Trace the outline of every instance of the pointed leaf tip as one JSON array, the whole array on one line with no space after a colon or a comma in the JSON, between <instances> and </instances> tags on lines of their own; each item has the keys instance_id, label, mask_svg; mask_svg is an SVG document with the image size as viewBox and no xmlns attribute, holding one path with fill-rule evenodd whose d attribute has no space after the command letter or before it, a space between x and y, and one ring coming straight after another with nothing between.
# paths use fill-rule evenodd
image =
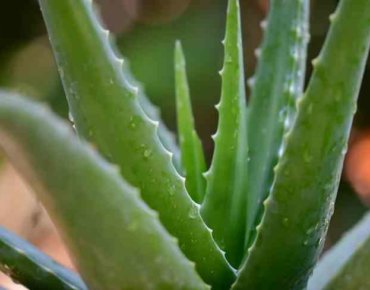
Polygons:
<instances>
[{"instance_id":1,"label":"pointed leaf tip","mask_svg":"<svg viewBox=\"0 0 370 290\"><path fill-rule=\"evenodd\" d=\"M246 103L244 79L244 66L242 46L241 25L239 6L237 0L229 0L226 28L224 64L222 76L222 86L221 99L218 107L219 117L217 132L217 138L215 138L215 149L210 170L207 176L207 185L205 201L202 206L202 214L209 227L214 230L213 234L215 239L226 253L227 257L233 266L237 267L243 255L244 248L247 188L247 164L248 154L246 120Z\"/></svg>"},{"instance_id":2,"label":"pointed leaf tip","mask_svg":"<svg viewBox=\"0 0 370 290\"><path fill-rule=\"evenodd\" d=\"M206 166L204 154L201 142L196 132L191 105L189 88L186 74L185 59L180 41L177 41L175 47L175 69L176 91L176 98L177 120L180 144L182 155L181 155L185 173L186 181L186 187L193 200L199 203L202 201L205 193L205 180L202 173L206 171Z\"/></svg>"},{"instance_id":3,"label":"pointed leaf tip","mask_svg":"<svg viewBox=\"0 0 370 290\"><path fill-rule=\"evenodd\" d=\"M110 43L101 33L101 25L91 5L91 1L81 0L67 0L59 1L39 0L59 69L64 72L63 82L71 111L74 118L78 134L94 143L101 154L121 167L121 175L130 183L140 189L142 199L152 208L157 211L161 222L171 234L178 239L181 248L190 261L195 262L197 270L205 281L213 286L220 285L230 285L234 279L235 275L214 241L199 213L188 215L195 204L187 192L183 180L173 166L172 158L158 137L158 129L144 112L138 97L134 97L126 72L118 65Z\"/></svg>"}]
</instances>

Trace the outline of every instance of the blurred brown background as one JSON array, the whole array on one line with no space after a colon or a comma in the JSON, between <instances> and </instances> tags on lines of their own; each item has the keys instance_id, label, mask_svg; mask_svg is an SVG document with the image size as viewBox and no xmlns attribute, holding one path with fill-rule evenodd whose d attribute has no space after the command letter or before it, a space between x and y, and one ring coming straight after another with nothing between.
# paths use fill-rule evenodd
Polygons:
<instances>
[{"instance_id":1,"label":"blurred brown background","mask_svg":"<svg viewBox=\"0 0 370 290\"><path fill-rule=\"evenodd\" d=\"M187 59L187 65L197 128L201 136L209 162L213 147L210 135L216 130L217 116L214 106L219 99L220 83L218 72L222 65L223 57L223 48L221 44L224 32L226 0L97 0L96 3L105 25L117 35L117 46L128 59L135 76L143 83L148 95L162 110L162 116L169 128L176 131L175 117L173 65L172 56L175 39L180 39L183 43ZM62 88L55 66L38 5L37 0L2 1L0 12L0 86L21 92L35 99L48 103L56 113L66 118L68 111ZM327 242L328 246L335 241L354 223L360 218L370 203L370 68L368 64L362 88L351 140L335 212L331 225ZM48 217L27 187L8 163L2 159L0 167L0 224L19 234L68 266L72 266ZM268 0L241 0L242 11L245 63L247 78L252 75L256 64L254 51L259 45L262 37L259 23L265 18L268 11ZM317 1L311 0L311 41L309 49L309 61L317 55L327 32L329 23L328 18L338 4L336 0ZM2 278L0 284L8 289L19 289ZM307 65L309 76L312 66Z\"/></svg>"}]
</instances>

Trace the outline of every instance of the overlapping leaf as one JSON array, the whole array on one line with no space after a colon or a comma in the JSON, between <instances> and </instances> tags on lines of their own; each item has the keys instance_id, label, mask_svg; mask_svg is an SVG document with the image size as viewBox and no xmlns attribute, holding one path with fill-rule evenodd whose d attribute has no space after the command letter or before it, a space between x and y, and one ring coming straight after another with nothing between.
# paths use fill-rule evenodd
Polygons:
<instances>
[{"instance_id":1,"label":"overlapping leaf","mask_svg":"<svg viewBox=\"0 0 370 290\"><path fill-rule=\"evenodd\" d=\"M225 259L222 253L214 242L210 233L200 216L197 204L192 201L185 188L184 180L180 177L171 162L171 154L165 150L157 135L158 124L150 120L143 111L138 99L139 91L124 74L122 68L122 60L114 54L109 39L109 33L103 29L97 19L90 0L71 0L59 1L39 0L41 6L68 100L71 112L79 135L92 141L105 157L118 165L124 178L129 182L140 189L144 201L159 213L159 218L168 231L178 239L182 250L190 260L195 262L197 270L206 282L216 287L225 287L231 284L234 278L234 273Z\"/></svg>"},{"instance_id":2,"label":"overlapping leaf","mask_svg":"<svg viewBox=\"0 0 370 290\"><path fill-rule=\"evenodd\" d=\"M332 214L343 162L358 95L370 44L370 27L369 23L370 7L370 0L342 0L336 13L331 17L332 25L322 51L314 64L314 73L304 97L299 101L297 119L285 138L286 147L278 165L275 169L275 178L270 196L265 202L265 213L257 231L257 236L233 289L301 289L305 287L309 275L321 251L328 224ZM347 41L350 34L352 41Z\"/></svg>"},{"instance_id":3,"label":"overlapping leaf","mask_svg":"<svg viewBox=\"0 0 370 290\"><path fill-rule=\"evenodd\" d=\"M3 228L0 228L0 269L18 283L20 283L30 289L44 289L67 290L87 290L87 289L84 283L77 274L55 262L46 255L27 242L23 240L16 235Z\"/></svg>"},{"instance_id":4,"label":"overlapping leaf","mask_svg":"<svg viewBox=\"0 0 370 290\"><path fill-rule=\"evenodd\" d=\"M265 31L264 39L261 49L256 50L259 62L255 76L250 81L252 93L248 118L248 138L250 155L249 168L248 197L248 213L246 238L248 247L255 236L255 227L260 221L263 210L262 203L268 195L273 179L273 167L278 163L278 157L282 144L283 135L291 126L295 117L297 100L302 94L303 84L305 76L306 53L308 38L308 28L309 0L294 0L288 1L276 0L271 2L268 18L261 24Z\"/></svg>"},{"instance_id":5,"label":"overlapping leaf","mask_svg":"<svg viewBox=\"0 0 370 290\"><path fill-rule=\"evenodd\" d=\"M0 145L16 167L34 189L58 228L73 257L77 267L90 289L105 289L109 290L128 289L208 289L197 273L193 263L189 262L180 250L174 238L170 236L160 223L156 215L140 198L136 190L123 181L118 170L104 160L86 144L77 140L71 129L42 107L16 97L0 93Z\"/></svg>"}]
</instances>

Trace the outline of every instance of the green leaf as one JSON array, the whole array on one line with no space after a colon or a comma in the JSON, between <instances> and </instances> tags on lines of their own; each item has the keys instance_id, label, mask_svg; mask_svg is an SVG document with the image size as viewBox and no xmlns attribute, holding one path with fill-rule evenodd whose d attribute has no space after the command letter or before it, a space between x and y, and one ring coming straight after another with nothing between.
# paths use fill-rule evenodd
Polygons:
<instances>
[{"instance_id":1,"label":"green leaf","mask_svg":"<svg viewBox=\"0 0 370 290\"><path fill-rule=\"evenodd\" d=\"M210 170L206 173L207 185L206 194L202 209L203 218L213 230L214 238L226 252L227 258L234 266L238 266L242 258L244 249L247 187L247 160L248 156L246 122L246 106L244 80L244 75L239 0L230 0L227 15L225 46L225 54L224 67L221 72L222 80L222 89L221 100L218 106L219 114L218 130L214 137L215 143L215 150Z\"/></svg>"},{"instance_id":2,"label":"green leaf","mask_svg":"<svg viewBox=\"0 0 370 290\"><path fill-rule=\"evenodd\" d=\"M54 261L45 254L40 251L33 246L16 235L0 227L0 270L12 278L16 282L21 284L31 289L76 290L87 290L87 289L83 282L77 274L62 266Z\"/></svg>"},{"instance_id":3,"label":"green leaf","mask_svg":"<svg viewBox=\"0 0 370 290\"><path fill-rule=\"evenodd\" d=\"M106 158L119 166L123 177L129 182L140 189L144 201L159 213L159 218L168 231L179 240L180 247L188 258L196 263L197 270L205 281L215 287L228 287L235 278L234 272L215 243L209 230L200 216L198 208L186 191L184 180L177 172L171 163L171 153L165 150L157 135L158 124L149 119L143 111L138 99L139 89L129 84L129 77L125 76L122 69L122 60L115 55L108 40L109 34L98 22L90 0L67 0L61 1L39 0L41 6L68 100L78 133L93 142Z\"/></svg>"},{"instance_id":4,"label":"green leaf","mask_svg":"<svg viewBox=\"0 0 370 290\"><path fill-rule=\"evenodd\" d=\"M370 215L369 213L352 229L334 246L329 250L325 254L313 271L313 275L310 279L308 285L308 290L319 290L326 289L345 290L370 289L370 283L369 271L370 265Z\"/></svg>"},{"instance_id":5,"label":"green leaf","mask_svg":"<svg viewBox=\"0 0 370 290\"><path fill-rule=\"evenodd\" d=\"M249 166L247 230L246 234L247 248L255 238L255 227L260 221L263 210L262 202L268 197L274 174L273 167L278 163L278 152L282 142L283 134L291 127L296 113L296 99L302 95L303 84L305 76L306 53L308 38L308 28L309 0L294 0L288 1L276 0L271 2L270 11L268 17L261 26L266 29L262 48L256 51L259 59L258 66L254 77L250 81L252 93L248 118L248 137L250 156Z\"/></svg>"},{"instance_id":6,"label":"green leaf","mask_svg":"<svg viewBox=\"0 0 370 290\"><path fill-rule=\"evenodd\" d=\"M174 238L170 236L160 223L156 215L140 198L136 190L123 181L117 168L107 163L88 146L77 139L68 126L54 117L49 111L40 106L13 96L6 96L3 92L0 96L0 144L7 155L33 188L48 211L67 245L82 276L90 289L172 289L176 288L189 289L208 289L195 271L194 264L188 261L180 250Z\"/></svg>"},{"instance_id":7,"label":"green leaf","mask_svg":"<svg viewBox=\"0 0 370 290\"><path fill-rule=\"evenodd\" d=\"M185 183L188 191L194 201L201 203L204 197L206 183L203 174L206 170L206 166L205 159L201 142L195 130L194 120L191 105L189 89L186 73L185 60L180 42L177 41L175 51L175 68L176 90L177 120L179 137L182 155L182 163L184 167L186 180Z\"/></svg>"},{"instance_id":8,"label":"green leaf","mask_svg":"<svg viewBox=\"0 0 370 290\"><path fill-rule=\"evenodd\" d=\"M320 56L314 63L314 72L305 95L298 103L298 113L296 121L284 140L284 153L275 169L275 177L270 197L265 202L265 213L261 223L257 228L257 237L241 270L234 289L301 289L305 287L309 275L321 251L328 224L332 213L348 139L370 43L370 0L343 0L332 18L332 25Z\"/></svg>"},{"instance_id":9,"label":"green leaf","mask_svg":"<svg viewBox=\"0 0 370 290\"><path fill-rule=\"evenodd\" d=\"M159 108L154 105L145 94L144 90L141 84L135 79L130 70L129 65L127 60L125 58L122 68L126 77L130 83L134 86L138 88L138 99L142 108L149 118L154 121L158 122L158 136L164 147L173 154L173 163L178 172L182 172L181 161L181 156L180 151L176 143L175 136L165 125L161 118L161 114Z\"/></svg>"}]
</instances>

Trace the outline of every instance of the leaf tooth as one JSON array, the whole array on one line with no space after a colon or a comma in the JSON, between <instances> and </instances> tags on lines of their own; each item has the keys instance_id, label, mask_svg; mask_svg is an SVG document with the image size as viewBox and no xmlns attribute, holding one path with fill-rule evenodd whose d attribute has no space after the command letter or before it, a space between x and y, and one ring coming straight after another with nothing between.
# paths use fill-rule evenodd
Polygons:
<instances>
[{"instance_id":1,"label":"leaf tooth","mask_svg":"<svg viewBox=\"0 0 370 290\"><path fill-rule=\"evenodd\" d=\"M117 66L122 67L124 63L124 60L123 59L116 56L115 57L114 61L116 62Z\"/></svg>"},{"instance_id":2,"label":"leaf tooth","mask_svg":"<svg viewBox=\"0 0 370 290\"><path fill-rule=\"evenodd\" d=\"M256 227L256 231L259 232L260 231L262 226L261 227L261 223L259 223ZM265 207L268 203L267 200L269 199L266 199L263 203Z\"/></svg>"},{"instance_id":3,"label":"leaf tooth","mask_svg":"<svg viewBox=\"0 0 370 290\"><path fill-rule=\"evenodd\" d=\"M318 65L319 67L319 65L321 61L320 60L320 56L319 56L315 58L314 58L311 63L312 63L312 65L315 69Z\"/></svg>"},{"instance_id":4,"label":"leaf tooth","mask_svg":"<svg viewBox=\"0 0 370 290\"><path fill-rule=\"evenodd\" d=\"M176 170L175 169L175 173L180 180L181 180L184 184L186 180L184 176L183 176ZM170 153L170 158L172 164L173 162L174 154L172 153Z\"/></svg>"},{"instance_id":5,"label":"leaf tooth","mask_svg":"<svg viewBox=\"0 0 370 290\"><path fill-rule=\"evenodd\" d=\"M110 166L112 171L115 173L119 176L120 176L121 169L119 165L117 164L111 163Z\"/></svg>"},{"instance_id":6,"label":"leaf tooth","mask_svg":"<svg viewBox=\"0 0 370 290\"><path fill-rule=\"evenodd\" d=\"M294 62L298 62L300 56L299 53L299 48L297 46L293 46L291 50L291 55Z\"/></svg>"},{"instance_id":7,"label":"leaf tooth","mask_svg":"<svg viewBox=\"0 0 370 290\"><path fill-rule=\"evenodd\" d=\"M102 35L106 38L107 41L111 42L110 35L110 34L109 30L105 29L102 25L101 27L101 31Z\"/></svg>"},{"instance_id":8,"label":"leaf tooth","mask_svg":"<svg viewBox=\"0 0 370 290\"><path fill-rule=\"evenodd\" d=\"M219 135L218 129L214 134L211 135L212 140L215 142L216 142Z\"/></svg>"},{"instance_id":9,"label":"leaf tooth","mask_svg":"<svg viewBox=\"0 0 370 290\"><path fill-rule=\"evenodd\" d=\"M217 111L219 112L221 105L221 101L219 102L214 106Z\"/></svg>"},{"instance_id":10,"label":"leaf tooth","mask_svg":"<svg viewBox=\"0 0 370 290\"><path fill-rule=\"evenodd\" d=\"M208 179L210 175L210 169L208 170L207 171L202 173L203 177L206 179Z\"/></svg>"},{"instance_id":11,"label":"leaf tooth","mask_svg":"<svg viewBox=\"0 0 370 290\"><path fill-rule=\"evenodd\" d=\"M135 96L137 97L139 93L139 87L135 85L131 84L133 83L128 83L129 85L129 89L134 95Z\"/></svg>"},{"instance_id":12,"label":"leaf tooth","mask_svg":"<svg viewBox=\"0 0 370 290\"><path fill-rule=\"evenodd\" d=\"M257 59L259 59L261 56L262 52L261 48L258 48L254 50L254 53Z\"/></svg>"},{"instance_id":13,"label":"leaf tooth","mask_svg":"<svg viewBox=\"0 0 370 290\"><path fill-rule=\"evenodd\" d=\"M95 10L95 13L93 13L102 32L102 33L106 35L109 45L110 50L115 62L119 68L120 73L124 81L127 86L129 91L135 96L133 97L139 97L140 89L139 85L131 83L126 76L123 71L123 66L125 61L120 52L116 47L113 34L110 33L109 30L105 29L99 16L100 15L98 7L95 7L94 3L90 0L91 5L90 5L93 10ZM142 112L147 118L151 123L156 122L141 108ZM172 153L167 150L163 145L159 137L158 138L159 142L166 151L170 153L171 165L172 163ZM156 136L158 136L158 127L156 130Z\"/></svg>"},{"instance_id":14,"label":"leaf tooth","mask_svg":"<svg viewBox=\"0 0 370 290\"><path fill-rule=\"evenodd\" d=\"M13 249L19 253L19 254L24 255L26 254L25 251L17 247L13 247Z\"/></svg>"},{"instance_id":15,"label":"leaf tooth","mask_svg":"<svg viewBox=\"0 0 370 290\"><path fill-rule=\"evenodd\" d=\"M247 84L250 89L252 90L254 88L255 82L255 78L254 76L252 77L247 80Z\"/></svg>"},{"instance_id":16,"label":"leaf tooth","mask_svg":"<svg viewBox=\"0 0 370 290\"><path fill-rule=\"evenodd\" d=\"M337 16L337 13L335 12L331 14L330 13L329 19L330 23L332 23L336 20Z\"/></svg>"},{"instance_id":17,"label":"leaf tooth","mask_svg":"<svg viewBox=\"0 0 370 290\"><path fill-rule=\"evenodd\" d=\"M223 68L219 70L218 73L222 78L224 74L224 68Z\"/></svg>"},{"instance_id":18,"label":"leaf tooth","mask_svg":"<svg viewBox=\"0 0 370 290\"><path fill-rule=\"evenodd\" d=\"M158 133L159 127L159 123L153 120L147 116L148 117L148 121L149 119L155 127L154 129L155 133L156 140L161 148L167 156L171 159L173 157L173 153L166 148L160 140L159 137ZM176 172L178 171L176 170L175 170Z\"/></svg>"},{"instance_id":19,"label":"leaf tooth","mask_svg":"<svg viewBox=\"0 0 370 290\"><path fill-rule=\"evenodd\" d=\"M185 181L184 177L179 174L178 169L177 171L174 165L174 156L173 152L170 151L164 146L162 141L160 140L158 131L159 129L159 122L150 118L142 109L140 106L140 108L144 114L147 118L150 123L154 126L154 133L156 140L164 153L166 155L170 162L169 161L172 170L173 169L174 174L179 177L181 183L185 185Z\"/></svg>"},{"instance_id":20,"label":"leaf tooth","mask_svg":"<svg viewBox=\"0 0 370 290\"><path fill-rule=\"evenodd\" d=\"M269 20L265 19L260 22L260 26L263 31L265 31L268 25L268 21Z\"/></svg>"}]
</instances>

